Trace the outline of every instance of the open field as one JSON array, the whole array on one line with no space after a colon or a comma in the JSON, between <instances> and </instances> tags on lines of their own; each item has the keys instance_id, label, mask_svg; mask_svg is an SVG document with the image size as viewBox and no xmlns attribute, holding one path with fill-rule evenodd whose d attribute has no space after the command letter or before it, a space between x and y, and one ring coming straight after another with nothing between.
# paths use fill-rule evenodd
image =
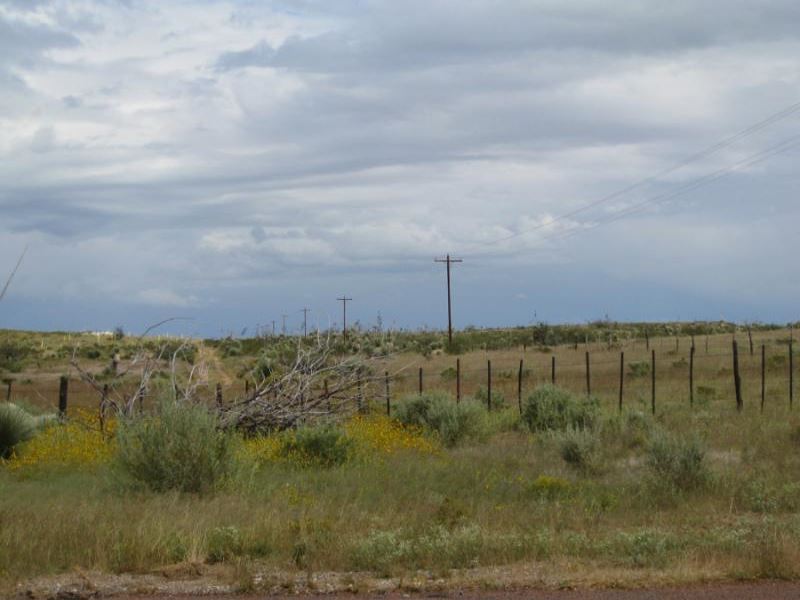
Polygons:
<instances>
[{"instance_id":1,"label":"open field","mask_svg":"<svg viewBox=\"0 0 800 600\"><path fill-rule=\"evenodd\" d=\"M356 450L331 466L274 451L288 440L283 436L236 441L236 468L222 485L207 493L164 492L130 485L114 461L115 437L101 436L81 407L97 409L97 394L72 383L70 399L71 425L53 427L19 448L18 456L0 468L0 579L6 588L29 578L75 572L126 573L194 573L243 591L271 590L298 576L312 582L322 573L337 572L340 585L369 576L392 582L393 589L428 588L591 585L634 586L736 579L797 577L800 552L800 418L788 404L788 330L753 331L755 353L750 357L747 333L738 332L745 410L736 411L731 370L731 334L710 335L707 355L704 336L696 336L695 405L688 402L688 337L649 338L658 360L656 415L650 415L650 376L631 364L648 363L644 339L590 344L592 393L597 396L597 414L581 432L557 427L533 431L520 416L516 400L519 359L524 360L523 397L550 378L551 356L556 356L558 384L574 392L571 402L582 403L585 392L584 344L471 351L460 356L464 398L486 385L486 360L492 360L495 411L482 410L468 434L449 444L436 429L405 428L385 418L382 382L374 386L370 414L340 426ZM392 374L392 399L396 411L404 394L417 391L419 366L423 367L425 389L455 390L450 371L457 356L433 351L427 357L403 351L378 364ZM12 399L52 410L58 389L46 387L68 367L64 350L27 358L13 376ZM225 355L219 345L202 344L193 360L208 360L210 385L224 381L226 399L242 388L241 375L252 355ZM766 408L760 413L760 344L767 348ZM624 351L625 394L622 414L618 408L619 352ZM102 354L81 359L99 372L108 360ZM116 341L123 355L133 340ZM507 406L496 408L501 392Z\"/></svg>"}]
</instances>

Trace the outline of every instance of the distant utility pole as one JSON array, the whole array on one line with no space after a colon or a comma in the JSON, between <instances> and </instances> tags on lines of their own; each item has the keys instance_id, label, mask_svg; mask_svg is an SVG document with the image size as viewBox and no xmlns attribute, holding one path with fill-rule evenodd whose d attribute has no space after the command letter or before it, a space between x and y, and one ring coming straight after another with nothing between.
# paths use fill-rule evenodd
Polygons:
<instances>
[{"instance_id":1,"label":"distant utility pole","mask_svg":"<svg viewBox=\"0 0 800 600\"><path fill-rule=\"evenodd\" d=\"M307 335L307 315L310 310L309 308L303 308L302 311L304 315L303 329L305 338Z\"/></svg>"},{"instance_id":2,"label":"distant utility pole","mask_svg":"<svg viewBox=\"0 0 800 600\"><path fill-rule=\"evenodd\" d=\"M282 335L284 335L285 336L287 331L286 328L286 319L288 315L284 314L282 314Z\"/></svg>"},{"instance_id":3,"label":"distant utility pole","mask_svg":"<svg viewBox=\"0 0 800 600\"><path fill-rule=\"evenodd\" d=\"M460 263L464 261L461 259L453 258L452 259L448 253L444 259L435 259L435 262L442 263L446 263L447 285L448 315L448 337L449 343L452 343L452 321L451 298L451 279L450 272L452 263Z\"/></svg>"},{"instance_id":4,"label":"distant utility pole","mask_svg":"<svg viewBox=\"0 0 800 600\"><path fill-rule=\"evenodd\" d=\"M272 325L272 336L274 337L276 334L276 321L274 320L271 321Z\"/></svg>"},{"instance_id":5,"label":"distant utility pole","mask_svg":"<svg viewBox=\"0 0 800 600\"><path fill-rule=\"evenodd\" d=\"M346 323L346 304L348 301L352 301L352 299L345 296L336 299L343 303L343 339L346 340L346 334L347 330Z\"/></svg>"}]
</instances>

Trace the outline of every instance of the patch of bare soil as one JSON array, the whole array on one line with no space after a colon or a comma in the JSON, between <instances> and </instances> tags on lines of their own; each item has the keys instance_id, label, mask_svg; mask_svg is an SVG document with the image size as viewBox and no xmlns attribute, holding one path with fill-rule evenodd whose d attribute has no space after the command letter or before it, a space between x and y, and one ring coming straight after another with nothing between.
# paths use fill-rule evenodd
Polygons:
<instances>
[{"instance_id":1,"label":"patch of bare soil","mask_svg":"<svg viewBox=\"0 0 800 600\"><path fill-rule=\"evenodd\" d=\"M87 600L95 598L114 598L118 600L188 600L202 596L225 596L225 600L253 600L267 596L278 598L323 595L329 598L376 597L395 599L411 597L434 597L463 599L484 598L500 600L647 600L655 598L697 600L747 599L770 600L800 599L800 582L724 582L719 572L600 569L587 572L584 565L578 570L568 563L562 565L527 563L502 567L489 567L439 573L419 572L401 577L382 578L366 573L306 573L265 571L246 564L215 566L196 564L173 565L147 574L114 575L82 572L44 578L18 585L5 596L14 600Z\"/></svg>"}]
</instances>

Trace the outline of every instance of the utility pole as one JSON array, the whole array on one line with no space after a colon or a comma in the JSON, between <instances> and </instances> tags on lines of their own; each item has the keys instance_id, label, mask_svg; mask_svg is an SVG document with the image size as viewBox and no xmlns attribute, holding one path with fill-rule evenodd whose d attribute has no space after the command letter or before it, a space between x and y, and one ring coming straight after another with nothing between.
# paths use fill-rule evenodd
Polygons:
<instances>
[{"instance_id":1,"label":"utility pole","mask_svg":"<svg viewBox=\"0 0 800 600\"><path fill-rule=\"evenodd\" d=\"M284 314L282 314L282 335L286 336L286 319L288 315Z\"/></svg>"},{"instance_id":2,"label":"utility pole","mask_svg":"<svg viewBox=\"0 0 800 600\"><path fill-rule=\"evenodd\" d=\"M347 330L346 323L346 304L348 301L352 301L352 299L345 296L336 299L343 303L343 339L346 340L346 334Z\"/></svg>"},{"instance_id":3,"label":"utility pole","mask_svg":"<svg viewBox=\"0 0 800 600\"><path fill-rule=\"evenodd\" d=\"M272 336L275 337L276 333L276 321L274 320L271 321L272 325Z\"/></svg>"},{"instance_id":4,"label":"utility pole","mask_svg":"<svg viewBox=\"0 0 800 600\"><path fill-rule=\"evenodd\" d=\"M461 259L453 258L452 259L448 253L444 259L435 259L435 262L442 263L446 263L447 287L448 313L448 340L451 345L452 343L452 321L451 298L451 279L450 272L452 263L460 263L464 261Z\"/></svg>"},{"instance_id":5,"label":"utility pole","mask_svg":"<svg viewBox=\"0 0 800 600\"><path fill-rule=\"evenodd\" d=\"M304 320L303 324L304 328L303 329L305 338L307 335L307 315L310 310L309 308L303 308L302 311L304 315Z\"/></svg>"}]
</instances>

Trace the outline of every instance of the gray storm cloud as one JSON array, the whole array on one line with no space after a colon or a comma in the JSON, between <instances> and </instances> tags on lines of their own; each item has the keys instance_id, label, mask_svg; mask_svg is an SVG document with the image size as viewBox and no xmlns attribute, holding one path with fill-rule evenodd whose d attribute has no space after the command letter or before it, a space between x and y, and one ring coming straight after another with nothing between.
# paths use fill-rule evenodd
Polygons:
<instances>
[{"instance_id":1,"label":"gray storm cloud","mask_svg":"<svg viewBox=\"0 0 800 600\"><path fill-rule=\"evenodd\" d=\"M557 317L595 316L590 293L567 314L558 313L559 297L543 295L534 273L557 269L565 290L601 287L612 277L664 297L693 299L678 311L714 317L743 278L778 291L787 301L762 303L745 292L731 311L767 320L787 317L797 269L790 257L797 249L794 153L785 152L678 199L603 227L588 227L614 212L731 165L800 132L800 118L792 115L715 153L607 203L548 226L549 221L651 175L800 99L800 5L793 1L743 2L491 2L443 0L401 2L102 2L57 0L0 5L0 243L1 269L27 243L32 249L13 291L19 303L67 297L73 303L120 302L126 318L141 319L158 305L202 312L210 321L235 307L243 315L278 311L297 296L327 302L330 289L346 286L391 304L395 287L417 280L421 289L439 289L433 256L448 251L466 254L461 277L467 291L462 310L475 322L482 321L480 286L495 280L509 305L507 321L526 320L525 302L550 302ZM397 304L397 320L412 324L432 321L425 306ZM618 298L618 318L647 316L643 302ZM71 305L52 309L64 327L79 326L85 317ZM35 312L21 320L4 313L0 325L35 325ZM562 242L548 238L570 228L580 233ZM744 243L750 250L731 262ZM657 275L645 265L662 264Z\"/></svg>"}]
</instances>

